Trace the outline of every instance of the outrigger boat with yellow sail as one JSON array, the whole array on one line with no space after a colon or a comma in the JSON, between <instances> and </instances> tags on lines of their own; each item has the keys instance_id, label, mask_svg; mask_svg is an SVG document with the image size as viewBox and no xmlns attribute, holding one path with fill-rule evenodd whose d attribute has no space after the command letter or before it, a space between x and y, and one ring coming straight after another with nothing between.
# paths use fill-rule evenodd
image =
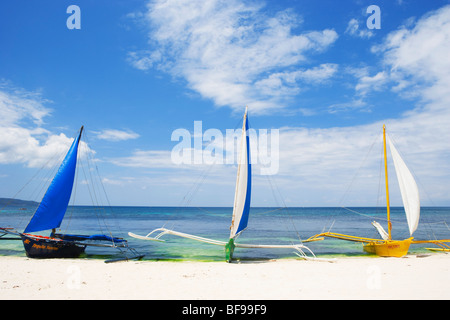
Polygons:
<instances>
[{"instance_id":1,"label":"outrigger boat with yellow sail","mask_svg":"<svg viewBox=\"0 0 450 320\"><path fill-rule=\"evenodd\" d=\"M327 237L363 243L363 250L368 253L374 254L384 257L404 257L408 252L411 244L432 243L438 245L440 249L426 248L430 250L450 251L450 247L444 242L450 242L450 239L440 240L414 240L413 234L418 227L420 215L420 199L417 185L413 176L389 137L386 133L386 126L383 124L383 145L387 211L387 219L388 231L387 233L377 221L372 221L373 226L377 229L382 239L367 238L336 233L330 232L321 233L310 237L307 241L319 240ZM390 214L389 186L388 179L387 153L386 149L386 141L388 141L397 177L399 184L408 225L410 237L402 240L396 240L392 239L392 226Z\"/></svg>"}]
</instances>

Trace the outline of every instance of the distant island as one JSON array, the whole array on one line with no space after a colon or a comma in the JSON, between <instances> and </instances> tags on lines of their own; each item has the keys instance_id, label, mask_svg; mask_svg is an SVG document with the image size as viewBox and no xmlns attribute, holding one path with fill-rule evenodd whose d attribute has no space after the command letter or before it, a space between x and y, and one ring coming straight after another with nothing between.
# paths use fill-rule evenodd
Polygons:
<instances>
[{"instance_id":1,"label":"distant island","mask_svg":"<svg viewBox=\"0 0 450 320\"><path fill-rule=\"evenodd\" d=\"M15 207L16 207L37 206L39 203L34 201L30 201L18 199L6 198L0 198L0 207L10 206Z\"/></svg>"}]
</instances>

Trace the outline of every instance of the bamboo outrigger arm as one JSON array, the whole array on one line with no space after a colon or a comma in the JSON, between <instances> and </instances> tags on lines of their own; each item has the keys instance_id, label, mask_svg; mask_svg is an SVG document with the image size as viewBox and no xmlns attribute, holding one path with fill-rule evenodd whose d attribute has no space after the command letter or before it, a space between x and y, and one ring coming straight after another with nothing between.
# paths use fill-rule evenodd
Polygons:
<instances>
[{"instance_id":1,"label":"bamboo outrigger arm","mask_svg":"<svg viewBox=\"0 0 450 320\"><path fill-rule=\"evenodd\" d=\"M324 232L326 233L321 233L313 236L304 241L305 242L309 242L313 241L324 240L324 237L328 237L333 238L350 241L365 243L369 243L379 241L385 241L381 239L366 238L362 237L361 237L342 234L330 232Z\"/></svg>"},{"instance_id":2,"label":"bamboo outrigger arm","mask_svg":"<svg viewBox=\"0 0 450 320\"><path fill-rule=\"evenodd\" d=\"M149 233L145 236L138 235L131 232L128 233L130 236L138 239L145 240L163 242L166 240L159 239L163 236L167 234L186 238L206 243L217 245L225 246L228 242L221 241L205 238L176 231L164 228L157 228ZM159 232L156 236L152 236L153 233L156 233Z\"/></svg>"},{"instance_id":3,"label":"bamboo outrigger arm","mask_svg":"<svg viewBox=\"0 0 450 320\"><path fill-rule=\"evenodd\" d=\"M131 232L128 233L130 236L138 239L162 242L166 241L159 238L167 234L168 234L194 240L210 244L223 246L224 248L228 243L228 242L211 239L197 236L172 230L164 228L159 228L152 231L145 236L138 235ZM270 248L287 249L295 249L294 253L301 258L305 259L318 260L322 260L331 262L336 259L325 259L317 258L311 250L307 247L301 244L279 245L276 244L272 245L244 244L238 243L234 243L234 247L245 248L259 248L266 249ZM303 250L307 251L313 256L311 257L307 256ZM153 236L154 233L157 233L157 236ZM317 241L322 239L311 240L313 241Z\"/></svg>"},{"instance_id":4,"label":"bamboo outrigger arm","mask_svg":"<svg viewBox=\"0 0 450 320\"><path fill-rule=\"evenodd\" d=\"M413 239L412 244L421 244L428 243L437 245L437 246L441 248L425 248L431 251L437 251L450 252L450 245L446 243L446 242L450 243L450 239L443 239L441 240L414 240Z\"/></svg>"},{"instance_id":5,"label":"bamboo outrigger arm","mask_svg":"<svg viewBox=\"0 0 450 320\"><path fill-rule=\"evenodd\" d=\"M327 237L356 242L364 243L381 242L386 240L360 237L341 234L337 233L329 232L324 232L326 233L321 233L313 236L302 242L308 242L315 241L324 240L324 237ZM432 251L437 251L450 252L450 245L446 243L450 243L450 239L444 239L440 240L412 240L411 244L427 244L427 243L436 245L441 248L426 248Z\"/></svg>"},{"instance_id":6,"label":"bamboo outrigger arm","mask_svg":"<svg viewBox=\"0 0 450 320\"><path fill-rule=\"evenodd\" d=\"M12 228L5 228L1 227L0 230L0 240L21 240L20 234ZM6 235L10 235L15 237L9 237Z\"/></svg>"}]
</instances>

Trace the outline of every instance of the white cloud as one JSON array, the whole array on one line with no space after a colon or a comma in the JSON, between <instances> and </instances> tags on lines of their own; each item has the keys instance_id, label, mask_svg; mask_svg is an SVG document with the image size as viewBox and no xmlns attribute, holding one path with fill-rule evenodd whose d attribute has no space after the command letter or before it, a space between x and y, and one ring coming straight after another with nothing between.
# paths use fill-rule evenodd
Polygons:
<instances>
[{"instance_id":1,"label":"white cloud","mask_svg":"<svg viewBox=\"0 0 450 320\"><path fill-rule=\"evenodd\" d=\"M326 64L322 64L317 67L314 67L310 69L303 71L299 71L297 75L296 73L296 78L299 78L304 80L308 82L319 83L320 83L332 77L338 70L338 64L327 63Z\"/></svg>"},{"instance_id":2,"label":"white cloud","mask_svg":"<svg viewBox=\"0 0 450 320\"><path fill-rule=\"evenodd\" d=\"M450 51L450 7L448 5L424 15L421 19L408 19L405 24L395 31L390 33L383 42L371 48L372 52L381 56L384 69L371 76L369 74L367 68L357 76L359 80L355 88L359 95L364 95L372 91L379 91L390 85L392 91L404 97L419 97L425 102L437 101L448 98L448 83L450 83L450 61L447 56Z\"/></svg>"},{"instance_id":3,"label":"white cloud","mask_svg":"<svg viewBox=\"0 0 450 320\"><path fill-rule=\"evenodd\" d=\"M307 55L325 51L338 37L334 30L309 31L298 34L293 34L292 29L300 23L301 19L288 10L276 13L270 16L264 13L261 6L253 5L236 0L182 1L175 0L165 1L155 0L148 3L148 11L144 16L151 28L149 39L157 50L143 51L139 55L134 52L130 53L132 65L140 69L147 69L154 67L186 80L189 87L204 97L213 100L217 106L226 106L241 110L244 105L251 105L254 113L267 111L274 108L279 108L285 105L285 97L275 90L265 91L277 85L279 90L289 97L298 93L302 85L315 83L333 75L337 65L324 64L290 76L293 82L280 81L276 83L278 75L290 73L293 68L299 69L308 62Z\"/></svg>"},{"instance_id":4,"label":"white cloud","mask_svg":"<svg viewBox=\"0 0 450 320\"><path fill-rule=\"evenodd\" d=\"M50 109L44 106L44 103L48 103L49 101L42 98L39 93L29 92L19 88L13 88L4 81L0 85L0 125L6 126L27 120L31 120L35 125L42 125L44 117L50 115Z\"/></svg>"},{"instance_id":5,"label":"white cloud","mask_svg":"<svg viewBox=\"0 0 450 320\"><path fill-rule=\"evenodd\" d=\"M145 50L141 50L143 51L129 52L128 55L127 60L131 65L137 69L142 70L144 71L149 69L152 68L155 63L161 60L161 56L159 52L157 51L152 52Z\"/></svg>"},{"instance_id":6,"label":"white cloud","mask_svg":"<svg viewBox=\"0 0 450 320\"><path fill-rule=\"evenodd\" d=\"M328 112L331 113L337 113L350 111L354 111L371 112L371 110L368 106L367 102L366 102L362 99L355 99L349 102L331 104L328 108Z\"/></svg>"},{"instance_id":7,"label":"white cloud","mask_svg":"<svg viewBox=\"0 0 450 320\"><path fill-rule=\"evenodd\" d=\"M142 150L138 150L133 152L131 156L119 158L111 159L111 162L119 166L131 167L146 168L172 168L178 166L171 161L171 152L163 150L154 150L146 151Z\"/></svg>"},{"instance_id":8,"label":"white cloud","mask_svg":"<svg viewBox=\"0 0 450 320\"><path fill-rule=\"evenodd\" d=\"M350 35L362 38L370 38L374 35L373 32L368 29L360 29L358 20L353 18L349 22L346 30L345 33L350 34Z\"/></svg>"},{"instance_id":9,"label":"white cloud","mask_svg":"<svg viewBox=\"0 0 450 320\"><path fill-rule=\"evenodd\" d=\"M365 95L369 92L374 91L380 91L385 83L389 80L387 75L385 71L380 71L375 75L371 77L369 76L362 76L359 80L358 84L355 86L355 90L361 95Z\"/></svg>"},{"instance_id":10,"label":"white cloud","mask_svg":"<svg viewBox=\"0 0 450 320\"><path fill-rule=\"evenodd\" d=\"M126 131L111 129L106 129L100 132L96 132L96 137L99 139L113 141L121 141L138 138L140 135L134 132L130 131Z\"/></svg>"},{"instance_id":11,"label":"white cloud","mask_svg":"<svg viewBox=\"0 0 450 320\"><path fill-rule=\"evenodd\" d=\"M400 84L400 81L409 81L403 84L404 89L411 89L411 86L419 86L423 98L429 101L436 101L444 98L449 99L448 86L450 82L450 59L447 58L450 51L450 6L446 6L442 8L426 15L421 19L410 29L404 27L395 32L391 33L381 45L374 47L373 52L383 52L385 64L390 67L391 77Z\"/></svg>"},{"instance_id":12,"label":"white cloud","mask_svg":"<svg viewBox=\"0 0 450 320\"><path fill-rule=\"evenodd\" d=\"M360 81L354 91L358 94L350 103L337 103L330 106L329 112L339 110L367 110L367 103L363 99L367 93L374 91L380 92L391 91L401 95L413 90L419 99L405 101L412 104L409 111L396 118L388 118L384 120L358 126L310 129L294 127L280 129L279 174L273 178L279 182L280 193L287 198L286 205L374 205L383 203L378 197L380 158L380 144L372 146L373 142L380 138L383 123L387 125L388 132L394 139L399 150L413 173L417 177L423 205L448 205L448 182L450 178L450 91L448 86L450 74L450 60L445 56L450 50L450 6L427 14L415 22L390 33L373 51L380 56L381 67L376 65L350 70ZM270 73L258 84L271 91L281 87L285 90L293 89L281 84L298 81L296 72L279 71ZM270 190L261 191L259 178L255 177L255 186L251 201L256 205L263 203ZM390 167L392 205L402 205L396 186L394 170ZM347 194L346 189L350 184L357 171L359 171L359 185L353 185L352 194ZM225 173L222 179L234 183L232 168L228 167L228 178ZM244 83L241 88L230 83L230 91L246 90ZM155 161L155 165L161 165L160 161ZM164 157L168 159L168 152Z\"/></svg>"},{"instance_id":13,"label":"white cloud","mask_svg":"<svg viewBox=\"0 0 450 320\"><path fill-rule=\"evenodd\" d=\"M22 163L29 167L41 167L45 165L54 165L48 162L57 155L65 154L70 146L73 140L62 133L60 134L53 134L41 126L44 122L44 118L50 114L51 110L43 105L49 101L44 99L39 93L29 92L23 89L2 85L0 88L0 164L7 164ZM93 152L82 141L82 152Z\"/></svg>"},{"instance_id":14,"label":"white cloud","mask_svg":"<svg viewBox=\"0 0 450 320\"><path fill-rule=\"evenodd\" d=\"M336 64L327 63L305 70L300 70L289 72L272 73L266 78L264 78L255 82L255 86L261 89L266 95L268 90L271 94L269 95L277 95L276 91L280 89L279 95L283 95L285 91L293 90L298 91L299 89L297 85L297 81L303 81L309 83L321 83L331 78L338 70L338 65Z\"/></svg>"},{"instance_id":15,"label":"white cloud","mask_svg":"<svg viewBox=\"0 0 450 320\"><path fill-rule=\"evenodd\" d=\"M411 104L410 110L399 117L364 125L352 127L308 130L294 127L280 133L280 140L287 144L284 149L280 149L280 169L284 170L286 175L298 174L297 180L310 181L309 187L316 185L330 191L325 200L330 200L339 188L345 187L354 174L348 168L357 169L365 155L363 151L368 149L373 139L373 134L380 131L383 123L387 124L388 130L396 140L398 147L418 179L423 201L430 205L442 203L448 204L448 197L445 192L450 176L450 92L448 84L450 83L450 61L446 56L450 51L450 5L426 14L414 24L410 24L390 33L382 43L374 48L373 52L380 55L383 69L375 72L373 76L369 76L367 68L361 69L355 74L360 79L354 90L362 97L371 92L391 91L410 98L413 94L416 99L405 100ZM329 109L353 108L366 107L366 102L360 98L348 104L335 104ZM368 202L366 188L362 188L356 198L354 204L361 200ZM308 195L308 189L304 188L303 192ZM376 164L370 159L371 164L375 168ZM390 180L395 187L395 178ZM297 156L303 150L302 157ZM377 177L371 177L377 183ZM294 170L302 167L302 171ZM395 176L391 170L391 176ZM398 198L396 204L400 204Z\"/></svg>"}]
</instances>

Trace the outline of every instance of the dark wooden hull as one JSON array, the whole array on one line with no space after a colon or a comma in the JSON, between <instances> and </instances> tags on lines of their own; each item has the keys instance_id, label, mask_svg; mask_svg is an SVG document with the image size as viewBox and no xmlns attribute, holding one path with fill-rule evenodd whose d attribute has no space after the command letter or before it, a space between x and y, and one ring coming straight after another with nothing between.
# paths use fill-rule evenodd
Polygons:
<instances>
[{"instance_id":1,"label":"dark wooden hull","mask_svg":"<svg viewBox=\"0 0 450 320\"><path fill-rule=\"evenodd\" d=\"M33 235L21 234L22 239L27 256L31 258L78 258L84 251L87 245L81 245L73 242L60 240L60 239L38 236Z\"/></svg>"}]
</instances>

